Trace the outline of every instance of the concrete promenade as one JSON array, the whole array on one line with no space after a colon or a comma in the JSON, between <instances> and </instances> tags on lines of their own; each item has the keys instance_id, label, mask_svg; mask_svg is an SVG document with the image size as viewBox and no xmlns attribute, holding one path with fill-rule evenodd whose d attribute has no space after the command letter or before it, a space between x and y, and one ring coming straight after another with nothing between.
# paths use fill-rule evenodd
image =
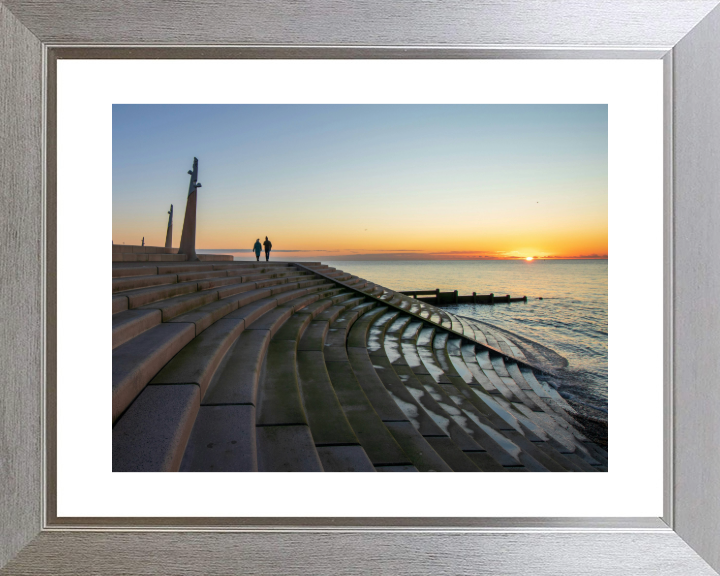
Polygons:
<instances>
[{"instance_id":1,"label":"concrete promenade","mask_svg":"<svg viewBox=\"0 0 720 576\"><path fill-rule=\"evenodd\" d=\"M188 262L173 248L113 246L113 350L112 387L113 471L461 471L486 472L551 471L607 471L607 453L584 436L572 409L549 383L550 376L527 360L520 345L479 325L429 304L319 263L236 262L227 256L198 255L201 261Z\"/></svg>"}]
</instances>

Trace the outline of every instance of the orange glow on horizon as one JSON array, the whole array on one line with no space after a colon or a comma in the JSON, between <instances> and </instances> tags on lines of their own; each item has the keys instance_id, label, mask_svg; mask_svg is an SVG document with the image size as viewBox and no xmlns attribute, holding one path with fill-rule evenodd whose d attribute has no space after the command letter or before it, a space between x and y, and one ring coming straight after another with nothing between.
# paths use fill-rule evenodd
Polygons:
<instances>
[{"instance_id":1,"label":"orange glow on horizon","mask_svg":"<svg viewBox=\"0 0 720 576\"><path fill-rule=\"evenodd\" d=\"M263 210L222 205L208 194L198 208L197 248L208 250L250 249L256 238L270 237L277 258L321 260L325 257L345 256L371 260L433 260L532 259L606 259L608 252L607 204L603 200L591 209L563 211L564 207L555 205L551 209L534 211L517 208L510 210L500 205L491 210L488 201L477 207L441 203L430 206L422 204L402 204L396 209L353 203L351 210L340 194L335 204L274 206ZM112 229L114 243L139 244L144 235L147 246L164 246L167 221L167 213L159 210L155 212L134 213ZM185 208L176 208L174 223L173 246L179 246Z\"/></svg>"}]
</instances>

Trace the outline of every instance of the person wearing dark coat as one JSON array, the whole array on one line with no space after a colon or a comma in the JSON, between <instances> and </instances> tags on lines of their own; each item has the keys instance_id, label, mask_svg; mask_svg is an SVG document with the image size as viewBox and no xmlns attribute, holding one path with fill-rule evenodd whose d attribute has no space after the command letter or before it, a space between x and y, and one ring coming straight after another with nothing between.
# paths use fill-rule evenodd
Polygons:
<instances>
[{"instance_id":1,"label":"person wearing dark coat","mask_svg":"<svg viewBox=\"0 0 720 576\"><path fill-rule=\"evenodd\" d=\"M258 238L255 243L253 247L253 250L256 256L257 261L259 261L260 256L262 248L259 238Z\"/></svg>"},{"instance_id":2,"label":"person wearing dark coat","mask_svg":"<svg viewBox=\"0 0 720 576\"><path fill-rule=\"evenodd\" d=\"M265 249L266 261L269 261L269 255L272 248L272 244L269 240L267 235L263 244Z\"/></svg>"}]
</instances>

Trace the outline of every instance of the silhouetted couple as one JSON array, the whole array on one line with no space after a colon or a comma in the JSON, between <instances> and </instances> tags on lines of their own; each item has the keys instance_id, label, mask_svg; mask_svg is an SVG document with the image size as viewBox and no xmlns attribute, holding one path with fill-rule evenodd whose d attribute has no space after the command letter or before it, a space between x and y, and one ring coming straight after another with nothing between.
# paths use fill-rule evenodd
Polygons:
<instances>
[{"instance_id":1,"label":"silhouetted couple","mask_svg":"<svg viewBox=\"0 0 720 576\"><path fill-rule=\"evenodd\" d=\"M266 236L265 240L261 246L259 237L254 245L253 250L255 253L258 262L260 257L263 245L264 246L266 258L266 261L269 261L269 255L272 248L272 244L269 240L267 236Z\"/></svg>"}]
</instances>

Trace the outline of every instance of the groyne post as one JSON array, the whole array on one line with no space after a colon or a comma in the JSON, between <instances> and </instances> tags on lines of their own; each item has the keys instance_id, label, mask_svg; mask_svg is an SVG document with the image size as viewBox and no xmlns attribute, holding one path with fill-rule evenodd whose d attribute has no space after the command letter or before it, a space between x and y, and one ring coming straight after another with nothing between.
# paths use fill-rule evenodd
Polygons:
<instances>
[{"instance_id":1,"label":"groyne post","mask_svg":"<svg viewBox=\"0 0 720 576\"><path fill-rule=\"evenodd\" d=\"M489 296L489 302L490 304L494 304L495 303L494 298L494 293L490 293Z\"/></svg>"},{"instance_id":2,"label":"groyne post","mask_svg":"<svg viewBox=\"0 0 720 576\"><path fill-rule=\"evenodd\" d=\"M190 177L189 189L183 226L180 245L178 253L187 255L187 261L196 261L198 258L195 250L196 226L197 188L201 187L201 184L197 182L198 174L198 159L194 157L193 168L188 173Z\"/></svg>"},{"instance_id":3,"label":"groyne post","mask_svg":"<svg viewBox=\"0 0 720 576\"><path fill-rule=\"evenodd\" d=\"M472 294L473 300L473 304L476 304L477 303L476 298L476 292L473 292Z\"/></svg>"},{"instance_id":4,"label":"groyne post","mask_svg":"<svg viewBox=\"0 0 720 576\"><path fill-rule=\"evenodd\" d=\"M454 293L454 301L457 306L458 303L458 290L455 290Z\"/></svg>"},{"instance_id":5,"label":"groyne post","mask_svg":"<svg viewBox=\"0 0 720 576\"><path fill-rule=\"evenodd\" d=\"M440 293L439 288L436 288L435 293L436 291L436 305L439 305L440 303Z\"/></svg>"}]
</instances>

